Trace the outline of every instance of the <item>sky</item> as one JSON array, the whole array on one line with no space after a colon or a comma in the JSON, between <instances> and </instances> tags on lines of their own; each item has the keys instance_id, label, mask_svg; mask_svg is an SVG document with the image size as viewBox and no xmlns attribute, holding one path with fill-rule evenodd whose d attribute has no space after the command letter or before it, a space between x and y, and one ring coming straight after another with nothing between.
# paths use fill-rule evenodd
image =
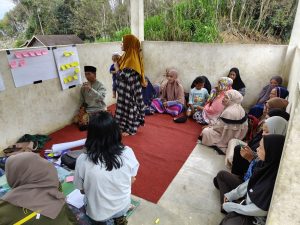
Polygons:
<instances>
[{"instance_id":1,"label":"sky","mask_svg":"<svg viewBox=\"0 0 300 225\"><path fill-rule=\"evenodd\" d=\"M7 12L15 6L15 4L10 0L0 0L0 20L3 19L4 16L6 12Z\"/></svg>"}]
</instances>

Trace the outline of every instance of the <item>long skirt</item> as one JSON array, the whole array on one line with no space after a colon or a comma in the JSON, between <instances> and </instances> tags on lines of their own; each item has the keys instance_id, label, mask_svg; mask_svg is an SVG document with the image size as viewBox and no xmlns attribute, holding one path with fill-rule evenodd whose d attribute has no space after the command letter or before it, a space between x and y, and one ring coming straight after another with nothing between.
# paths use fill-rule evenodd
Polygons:
<instances>
[{"instance_id":1,"label":"long skirt","mask_svg":"<svg viewBox=\"0 0 300 225\"><path fill-rule=\"evenodd\" d=\"M136 133L137 129L140 125L144 125L144 119L145 115L144 110L145 106L143 100L142 91L142 87L140 81L140 75L136 71L129 69L124 69L117 77L117 94L118 92L116 111L115 118L119 124L121 131L132 135Z\"/></svg>"},{"instance_id":2,"label":"long skirt","mask_svg":"<svg viewBox=\"0 0 300 225\"><path fill-rule=\"evenodd\" d=\"M176 116L181 113L183 109L183 105L180 103L176 102L176 103L172 101L174 103L168 104L168 107L164 107L162 102L161 99L157 98L152 101L151 106L156 112L161 113L167 113L173 115L171 116Z\"/></svg>"}]
</instances>

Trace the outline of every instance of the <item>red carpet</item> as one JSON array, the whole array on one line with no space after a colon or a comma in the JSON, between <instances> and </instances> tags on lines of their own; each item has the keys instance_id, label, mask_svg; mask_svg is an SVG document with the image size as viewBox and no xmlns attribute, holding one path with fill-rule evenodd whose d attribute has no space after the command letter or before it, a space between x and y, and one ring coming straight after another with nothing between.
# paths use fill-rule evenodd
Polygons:
<instances>
[{"instance_id":1,"label":"red carpet","mask_svg":"<svg viewBox=\"0 0 300 225\"><path fill-rule=\"evenodd\" d=\"M160 114L156 114L151 116L147 116L145 126L139 128L137 134L133 136L128 136L123 139L123 143L131 147L134 151L140 165L136 182L134 183L132 193L135 195L152 202L156 204L163 194L186 160L196 144L197 138L201 130L201 126L192 120L189 120L185 123L180 124L174 123L170 115ZM77 140L87 137L85 132L80 132L76 126L73 125L69 125L49 136L53 139L47 143L46 148L51 148L52 144Z\"/></svg>"}]
</instances>

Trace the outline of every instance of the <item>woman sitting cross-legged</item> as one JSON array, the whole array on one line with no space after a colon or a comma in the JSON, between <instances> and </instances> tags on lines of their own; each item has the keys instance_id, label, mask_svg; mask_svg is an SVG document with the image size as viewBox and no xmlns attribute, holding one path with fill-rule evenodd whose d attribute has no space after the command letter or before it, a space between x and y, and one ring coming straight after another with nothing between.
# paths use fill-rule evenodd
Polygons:
<instances>
[{"instance_id":1,"label":"woman sitting cross-legged","mask_svg":"<svg viewBox=\"0 0 300 225\"><path fill-rule=\"evenodd\" d=\"M76 163L74 184L85 196L86 206L86 212L91 221L91 225L108 225L112 224L123 225L128 224L125 215L130 206L131 200L131 186L135 179L139 166L139 164L131 148L122 144L121 139L121 132L118 124L108 112L101 112L90 121L88 128L87 139L85 145L86 153L80 155Z\"/></svg>"},{"instance_id":2,"label":"woman sitting cross-legged","mask_svg":"<svg viewBox=\"0 0 300 225\"><path fill-rule=\"evenodd\" d=\"M182 84L181 85L177 78L178 76L178 72L174 69L170 69L166 75L168 81L161 88L161 94L160 98L157 98L152 101L151 106L156 112L161 113L167 113L173 115L171 116L176 116L180 113L182 112L184 105L184 90Z\"/></svg>"},{"instance_id":3,"label":"woman sitting cross-legged","mask_svg":"<svg viewBox=\"0 0 300 225\"><path fill-rule=\"evenodd\" d=\"M257 151L258 156L261 161L259 166L256 167L252 176L246 181L230 192L225 194L224 197L223 209L228 213L219 225L244 225L265 224L266 217L269 209L274 187L284 144L285 136L281 135L268 135L263 137Z\"/></svg>"},{"instance_id":4,"label":"woman sitting cross-legged","mask_svg":"<svg viewBox=\"0 0 300 225\"><path fill-rule=\"evenodd\" d=\"M259 159L257 156L256 150L259 146L261 140L263 136L275 134L282 135L286 135L287 125L287 121L283 118L278 116L274 116L267 119L264 125L263 134L258 136L259 140L257 144L241 146L236 146L234 154L234 158L232 170L232 173L224 170L219 171L217 175L213 181L215 186L220 192L220 199L221 205L223 202L224 194L236 188L237 186L246 181L251 177L255 169L259 164Z\"/></svg>"},{"instance_id":5,"label":"woman sitting cross-legged","mask_svg":"<svg viewBox=\"0 0 300 225\"><path fill-rule=\"evenodd\" d=\"M208 146L215 146L221 150L221 151L225 152L227 147L228 143L232 138L243 139L247 132L248 126L247 115L244 110L241 104L243 97L238 91L234 90L230 90L226 92L222 102L225 107L224 111L221 114L219 118L216 123L210 126L203 129L202 134L202 144Z\"/></svg>"},{"instance_id":6,"label":"woman sitting cross-legged","mask_svg":"<svg viewBox=\"0 0 300 225\"><path fill-rule=\"evenodd\" d=\"M0 225L23 224L18 222L25 219L27 221L25 225L47 225L60 224L69 225L78 224L76 218L66 204L64 195L59 189L60 187L57 172L53 164L42 158L37 154L30 152L23 152L9 157L6 162L5 168L7 181L12 190L3 196L0 201ZM33 217L28 218L29 214Z\"/></svg>"},{"instance_id":7,"label":"woman sitting cross-legged","mask_svg":"<svg viewBox=\"0 0 300 225\"><path fill-rule=\"evenodd\" d=\"M210 96L209 97L202 111L198 111L194 113L193 117L197 122L198 123L206 125L215 123L218 118L224 109L224 104L223 106L222 101L224 97L226 91L231 89L231 86L233 82L231 78L225 77L221 77L218 81L217 87L211 90Z\"/></svg>"}]
</instances>

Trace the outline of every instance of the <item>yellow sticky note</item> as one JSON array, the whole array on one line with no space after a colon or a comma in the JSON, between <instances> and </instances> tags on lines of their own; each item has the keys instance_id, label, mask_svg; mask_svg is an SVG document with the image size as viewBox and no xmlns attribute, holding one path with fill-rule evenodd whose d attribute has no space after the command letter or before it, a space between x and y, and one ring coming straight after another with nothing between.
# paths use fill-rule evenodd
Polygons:
<instances>
[{"instance_id":1,"label":"yellow sticky note","mask_svg":"<svg viewBox=\"0 0 300 225\"><path fill-rule=\"evenodd\" d=\"M79 68L75 68L74 72L77 74L81 71L80 70Z\"/></svg>"},{"instance_id":2,"label":"yellow sticky note","mask_svg":"<svg viewBox=\"0 0 300 225\"><path fill-rule=\"evenodd\" d=\"M67 78L70 83L73 79L72 76L68 76Z\"/></svg>"},{"instance_id":3,"label":"yellow sticky note","mask_svg":"<svg viewBox=\"0 0 300 225\"><path fill-rule=\"evenodd\" d=\"M73 76L74 80L78 80L78 76L76 75Z\"/></svg>"},{"instance_id":4,"label":"yellow sticky note","mask_svg":"<svg viewBox=\"0 0 300 225\"><path fill-rule=\"evenodd\" d=\"M68 69L71 67L70 64L65 64L65 67Z\"/></svg>"},{"instance_id":5,"label":"yellow sticky note","mask_svg":"<svg viewBox=\"0 0 300 225\"><path fill-rule=\"evenodd\" d=\"M61 65L60 68L60 69L64 71L65 69L66 71L65 65Z\"/></svg>"},{"instance_id":6,"label":"yellow sticky note","mask_svg":"<svg viewBox=\"0 0 300 225\"><path fill-rule=\"evenodd\" d=\"M161 221L160 220L158 217L155 221L155 224L157 224Z\"/></svg>"},{"instance_id":7,"label":"yellow sticky note","mask_svg":"<svg viewBox=\"0 0 300 225\"><path fill-rule=\"evenodd\" d=\"M68 79L69 78L64 78L63 80L65 84L69 82Z\"/></svg>"},{"instance_id":8,"label":"yellow sticky note","mask_svg":"<svg viewBox=\"0 0 300 225\"><path fill-rule=\"evenodd\" d=\"M48 156L50 157L54 157L54 153L49 153Z\"/></svg>"},{"instance_id":9,"label":"yellow sticky note","mask_svg":"<svg viewBox=\"0 0 300 225\"><path fill-rule=\"evenodd\" d=\"M74 62L75 66L79 66L79 62Z\"/></svg>"},{"instance_id":10,"label":"yellow sticky note","mask_svg":"<svg viewBox=\"0 0 300 225\"><path fill-rule=\"evenodd\" d=\"M69 52L65 52L62 54L66 57L69 57L70 55L70 53Z\"/></svg>"}]
</instances>

